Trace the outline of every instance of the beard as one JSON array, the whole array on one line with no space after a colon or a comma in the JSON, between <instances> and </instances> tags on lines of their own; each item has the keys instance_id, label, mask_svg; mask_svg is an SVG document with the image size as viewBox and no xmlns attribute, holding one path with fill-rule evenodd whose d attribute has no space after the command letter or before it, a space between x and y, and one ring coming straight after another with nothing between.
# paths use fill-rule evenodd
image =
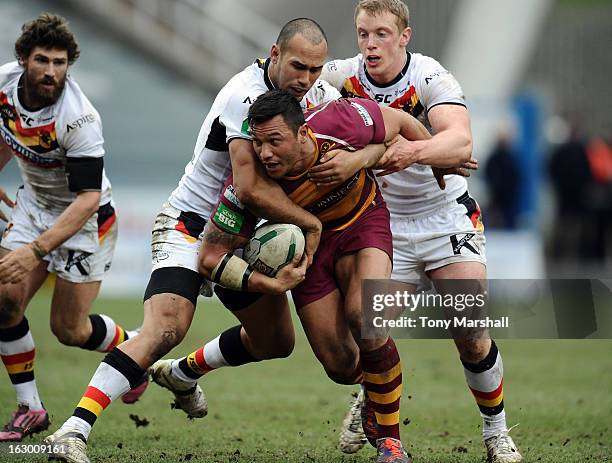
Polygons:
<instances>
[{"instance_id":1,"label":"beard","mask_svg":"<svg viewBox=\"0 0 612 463\"><path fill-rule=\"evenodd\" d=\"M26 71L25 80L26 80L25 85L29 98L34 105L41 108L55 104L64 90L66 79L66 74L58 81L52 78L46 77L37 80L35 77L31 76ZM46 85L51 85L54 87L50 88L46 87Z\"/></svg>"}]
</instances>

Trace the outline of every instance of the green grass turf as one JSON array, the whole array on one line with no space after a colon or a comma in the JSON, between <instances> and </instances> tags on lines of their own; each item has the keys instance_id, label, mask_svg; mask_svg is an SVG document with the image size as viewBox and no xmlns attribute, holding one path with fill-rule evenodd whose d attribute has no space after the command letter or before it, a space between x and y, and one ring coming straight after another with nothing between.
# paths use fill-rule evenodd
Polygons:
<instances>
[{"instance_id":1,"label":"green grass turf","mask_svg":"<svg viewBox=\"0 0 612 463\"><path fill-rule=\"evenodd\" d=\"M312 354L297 322L298 336L295 350L291 358L213 372L201 381L209 400L209 414L205 419L189 421L182 412L170 409L171 394L152 384L141 401L131 407L117 401L102 414L90 436L89 455L93 462L355 462L371 462L375 451L369 447L352 456L342 455L336 448L337 432L354 388L336 385L328 380ZM548 341L502 340L498 343L504 359L506 408L510 425L521 423L512 433L527 462L559 462L612 461L612 341ZM480 418L473 400L466 387L458 357L451 342L443 340L422 341L398 340L404 375L404 394L401 410L403 440L418 462L483 462L484 453L480 435ZM49 293L35 297L27 313L37 345L36 376L41 396L51 415L53 432L71 413L103 355L59 345L48 329ZM199 308L187 338L170 356L177 356L191 352L235 322L230 313L208 300L200 300ZM101 300L95 303L94 312L109 314L128 327L138 326L142 317L142 307L138 300ZM14 407L13 390L6 376L0 380L0 415L4 421ZM137 427L130 413L148 421L148 425ZM2 449L0 461L19 461ZM29 456L26 461L45 461L44 457Z\"/></svg>"}]
</instances>

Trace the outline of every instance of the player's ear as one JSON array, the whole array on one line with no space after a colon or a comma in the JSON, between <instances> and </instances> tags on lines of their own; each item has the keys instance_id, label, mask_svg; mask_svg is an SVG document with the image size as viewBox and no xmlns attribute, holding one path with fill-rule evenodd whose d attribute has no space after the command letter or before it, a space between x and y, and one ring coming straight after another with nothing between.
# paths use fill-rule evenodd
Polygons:
<instances>
[{"instance_id":1,"label":"player's ear","mask_svg":"<svg viewBox=\"0 0 612 463\"><path fill-rule=\"evenodd\" d=\"M307 141L308 135L308 131L307 124L305 123L303 124L302 124L298 130L298 135L299 141L302 145L303 144Z\"/></svg>"},{"instance_id":2,"label":"player's ear","mask_svg":"<svg viewBox=\"0 0 612 463\"><path fill-rule=\"evenodd\" d=\"M408 44L409 43L411 38L412 30L410 27L407 27L401 32L400 37L400 45L405 48Z\"/></svg>"},{"instance_id":3,"label":"player's ear","mask_svg":"<svg viewBox=\"0 0 612 463\"><path fill-rule=\"evenodd\" d=\"M275 64L277 63L279 55L280 55L280 49L278 45L273 43L270 54L272 62Z\"/></svg>"}]
</instances>

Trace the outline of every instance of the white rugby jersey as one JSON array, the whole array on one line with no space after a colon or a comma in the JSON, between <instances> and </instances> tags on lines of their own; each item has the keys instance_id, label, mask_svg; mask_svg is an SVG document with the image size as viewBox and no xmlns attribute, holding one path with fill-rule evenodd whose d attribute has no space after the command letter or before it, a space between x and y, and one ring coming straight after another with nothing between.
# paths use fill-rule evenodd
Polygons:
<instances>
[{"instance_id":1,"label":"white rugby jersey","mask_svg":"<svg viewBox=\"0 0 612 463\"><path fill-rule=\"evenodd\" d=\"M321 78L326 80L345 97L359 97L372 99L383 105L404 110L418 119L431 131L431 127L427 115L431 108L440 104L456 104L465 106L463 91L455 78L434 59L417 53L407 53L407 61L399 75L391 82L383 86L376 83L368 74L361 54L349 59L329 61L325 66ZM468 189L465 178L455 175L446 177L446 190L440 190L429 166L413 165L406 169L378 179L384 197L392 215L416 215L427 214L449 201L453 201Z\"/></svg>"},{"instance_id":2,"label":"white rugby jersey","mask_svg":"<svg viewBox=\"0 0 612 463\"><path fill-rule=\"evenodd\" d=\"M267 91L275 88L268 75L270 58L266 60L259 59L232 78L219 92L200 130L192 158L185 168L185 172L177 187L170 196L168 201L174 207L185 212L194 212L204 218L208 218L217 202L225 181L231 171L231 164L228 147L229 142L236 138L252 140L248 133L247 118L248 110L257 97ZM305 109L340 97L340 93L324 81L318 80L302 99L301 106Z\"/></svg>"},{"instance_id":3,"label":"white rugby jersey","mask_svg":"<svg viewBox=\"0 0 612 463\"><path fill-rule=\"evenodd\" d=\"M0 67L0 135L2 139L0 149L9 150L17 158L24 186L38 206L48 211L60 213L75 200L77 194L69 190L66 169L66 158L102 157L105 153L103 146L102 126L99 114L72 78L67 77L64 90L55 104L33 112L24 108L18 98L18 83L25 69L16 62L11 62ZM111 185L103 171L100 205L105 204L111 200Z\"/></svg>"}]
</instances>

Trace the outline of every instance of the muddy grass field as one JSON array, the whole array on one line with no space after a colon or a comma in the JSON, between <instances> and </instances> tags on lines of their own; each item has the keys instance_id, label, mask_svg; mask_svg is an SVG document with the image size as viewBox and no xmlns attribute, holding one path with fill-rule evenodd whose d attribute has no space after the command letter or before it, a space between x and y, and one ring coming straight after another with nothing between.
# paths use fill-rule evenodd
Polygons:
<instances>
[{"instance_id":1,"label":"muddy grass field","mask_svg":"<svg viewBox=\"0 0 612 463\"><path fill-rule=\"evenodd\" d=\"M291 358L212 372L201 381L209 402L209 414L206 418L190 421L179 411L171 409L171 394L152 384L138 404L129 406L119 402L111 404L98 420L89 440L89 456L92 462L339 462L364 463L373 461L374 449L369 447L354 455L343 455L336 449L337 433L354 388L336 385L327 379L312 353L296 320L297 339L295 350ZM551 341L497 340L505 366L505 402L509 425L520 424L511 432L527 462L595 462L612 461L612 341ZM443 340L428 341L398 340L397 344L402 357L404 385L401 413L403 441L417 462L484 462L485 456L477 408L465 384L462 369L452 342ZM60 345L49 331L49 294L40 294L32 303L27 314L35 338L37 351L35 371L41 397L51 416L51 433L72 413L102 355ZM189 353L234 323L232 315L216 303L202 299L188 337L170 356ZM140 325L143 307L138 300L99 299L95 305L95 312L109 314L129 328ZM14 407L14 393L7 375L0 378L0 414L3 424ZM4 444L0 449L0 461L47 461L43 455L15 456ZM36 445L44 436L39 435L23 443Z\"/></svg>"}]
</instances>

